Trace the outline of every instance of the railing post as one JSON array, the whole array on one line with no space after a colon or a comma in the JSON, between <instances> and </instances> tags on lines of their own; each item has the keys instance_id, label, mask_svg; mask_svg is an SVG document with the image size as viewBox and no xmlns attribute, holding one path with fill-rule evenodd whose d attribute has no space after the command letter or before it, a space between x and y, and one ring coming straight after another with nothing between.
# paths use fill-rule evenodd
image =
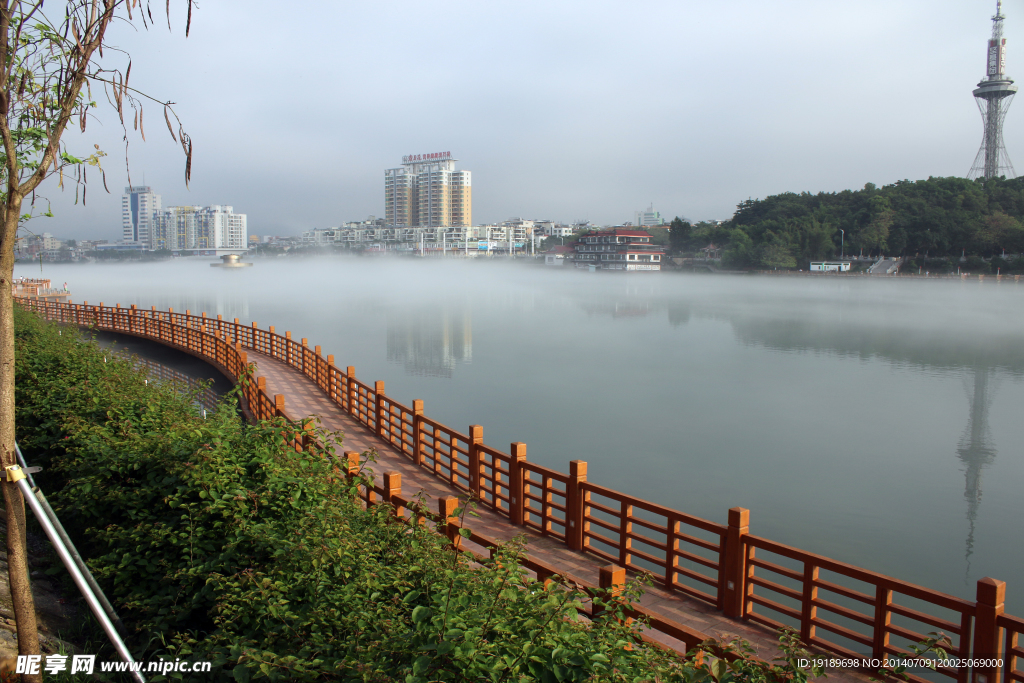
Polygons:
<instances>
[{"instance_id":1,"label":"railing post","mask_svg":"<svg viewBox=\"0 0 1024 683\"><path fill-rule=\"evenodd\" d=\"M458 550L461 544L461 534L459 534L458 519L455 515L455 511L458 507L458 498L454 496L445 496L438 499L439 507L439 516L443 534L450 540L453 549Z\"/></svg>"},{"instance_id":2,"label":"railing post","mask_svg":"<svg viewBox=\"0 0 1024 683\"><path fill-rule=\"evenodd\" d=\"M356 451L347 451L344 453L345 457L346 474L350 480L359 475L361 470L360 463L360 453ZM374 504L376 499L376 495L372 487L372 481L370 481L369 486L365 488L367 507ZM360 487L361 491L364 488Z\"/></svg>"},{"instance_id":3,"label":"railing post","mask_svg":"<svg viewBox=\"0 0 1024 683\"><path fill-rule=\"evenodd\" d=\"M989 577L978 580L973 649L970 656L976 660L989 660L983 663L994 664L994 660L1002 660L1002 644L997 620L1004 612L1006 583ZM1000 683L1000 667L991 666L974 666L973 671L973 683Z\"/></svg>"},{"instance_id":4,"label":"railing post","mask_svg":"<svg viewBox=\"0 0 1024 683\"><path fill-rule=\"evenodd\" d=\"M358 416L357 391L355 381L355 377L354 366L348 366L346 371L347 383L347 389L349 404L349 413L354 416Z\"/></svg>"},{"instance_id":5,"label":"railing post","mask_svg":"<svg viewBox=\"0 0 1024 683\"><path fill-rule=\"evenodd\" d=\"M384 473L383 478L384 501L394 507L395 516L400 519L404 517L404 508L396 502L395 497L401 495L401 473L394 471Z\"/></svg>"},{"instance_id":6,"label":"railing post","mask_svg":"<svg viewBox=\"0 0 1024 683\"><path fill-rule=\"evenodd\" d=\"M724 591L724 612L727 617L740 618L744 616L747 587L747 554L743 538L749 533L749 509L736 507L729 510L725 558L722 568L724 576L719 589Z\"/></svg>"},{"instance_id":7,"label":"railing post","mask_svg":"<svg viewBox=\"0 0 1024 683\"><path fill-rule=\"evenodd\" d=\"M522 464L526 459L526 444L521 442L512 442L510 448L509 479L510 504L509 517L512 525L523 526L525 521L525 489L524 480L525 476Z\"/></svg>"},{"instance_id":8,"label":"railing post","mask_svg":"<svg viewBox=\"0 0 1024 683\"><path fill-rule=\"evenodd\" d=\"M327 365L326 378L328 394L333 403L340 404L337 393L337 385L335 379L336 369L334 365L334 355L328 355L327 360Z\"/></svg>"},{"instance_id":9,"label":"railing post","mask_svg":"<svg viewBox=\"0 0 1024 683\"><path fill-rule=\"evenodd\" d=\"M275 417L284 417L285 396L280 394L274 394L275 412Z\"/></svg>"},{"instance_id":10,"label":"railing post","mask_svg":"<svg viewBox=\"0 0 1024 683\"><path fill-rule=\"evenodd\" d=\"M873 629L873 640L872 653L874 658L881 660L886 657L890 643L890 634L889 627L891 620L892 590L882 583L876 587L875 609Z\"/></svg>"},{"instance_id":11,"label":"railing post","mask_svg":"<svg viewBox=\"0 0 1024 683\"><path fill-rule=\"evenodd\" d=\"M389 440L387 436L387 427L385 415L385 388L384 381L376 381L374 386L375 398L375 407L374 411L375 429L379 437L385 440Z\"/></svg>"},{"instance_id":12,"label":"railing post","mask_svg":"<svg viewBox=\"0 0 1024 683\"><path fill-rule=\"evenodd\" d=\"M301 341L301 366L303 374L308 375L307 361L308 349L308 338L302 338Z\"/></svg>"},{"instance_id":13,"label":"railing post","mask_svg":"<svg viewBox=\"0 0 1024 683\"><path fill-rule=\"evenodd\" d=\"M350 478L359 474L360 464L360 453L356 451L347 451L344 453L345 457L346 475Z\"/></svg>"},{"instance_id":14,"label":"railing post","mask_svg":"<svg viewBox=\"0 0 1024 683\"><path fill-rule=\"evenodd\" d=\"M480 447L483 443L483 427L479 425L469 425L469 432L468 454L469 464L469 488L478 499L481 493L481 470L482 466L481 459Z\"/></svg>"},{"instance_id":15,"label":"railing post","mask_svg":"<svg viewBox=\"0 0 1024 683\"><path fill-rule=\"evenodd\" d=\"M422 437L423 427L422 423L424 411L424 402L418 399L413 401L413 459L417 466L422 466L424 461L423 450L423 442Z\"/></svg>"},{"instance_id":16,"label":"railing post","mask_svg":"<svg viewBox=\"0 0 1024 683\"><path fill-rule=\"evenodd\" d=\"M814 623L817 615L817 608L814 604L818 596L818 589L816 582L819 576L819 568L809 560L805 560L803 582L800 639L808 645L815 636L816 630Z\"/></svg>"},{"instance_id":17,"label":"railing post","mask_svg":"<svg viewBox=\"0 0 1024 683\"><path fill-rule=\"evenodd\" d=\"M565 530L567 546L574 550L582 550L583 546L585 525L584 504L585 495L582 489L582 485L587 479L587 461L573 460L570 464L569 478L566 497L567 508L566 513L566 526Z\"/></svg>"},{"instance_id":18,"label":"railing post","mask_svg":"<svg viewBox=\"0 0 1024 683\"><path fill-rule=\"evenodd\" d=\"M599 569L599 588L610 592L604 597L605 600L612 601L616 600L622 594L626 581L626 569L617 565L607 565ZM595 605L592 610L593 616L597 616L604 611Z\"/></svg>"}]
</instances>

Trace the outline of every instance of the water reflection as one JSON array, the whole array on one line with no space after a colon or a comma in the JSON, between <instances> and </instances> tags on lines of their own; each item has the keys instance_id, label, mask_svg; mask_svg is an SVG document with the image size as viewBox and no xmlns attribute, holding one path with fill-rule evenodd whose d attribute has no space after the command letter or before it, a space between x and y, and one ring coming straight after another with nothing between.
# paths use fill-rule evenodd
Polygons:
<instances>
[{"instance_id":1,"label":"water reflection","mask_svg":"<svg viewBox=\"0 0 1024 683\"><path fill-rule=\"evenodd\" d=\"M970 562L974 547L975 524L982 497L981 482L982 471L994 463L997 452L991 441L989 425L989 410L991 406L995 385L991 369L986 366L975 367L973 374L973 386L968 385L965 377L965 388L968 394L970 410L966 427L957 448L958 456L965 466L964 470L966 483L964 496L967 503L967 516L969 528L965 551L965 585L969 582Z\"/></svg>"},{"instance_id":2,"label":"water reflection","mask_svg":"<svg viewBox=\"0 0 1024 683\"><path fill-rule=\"evenodd\" d=\"M1012 336L982 336L969 332L947 331L941 334L899 328L844 324L838 320L795 320L765 319L748 316L735 316L732 321L737 338L745 344L758 345L781 351L811 351L863 358L880 357L898 364L945 370L966 370L964 386L968 399L967 423L956 448L957 457L964 465L966 513L968 532L965 544L965 586L970 582L971 559L974 551L976 525L982 498L982 472L994 464L997 454L989 426L989 415L1000 369L1016 375L1024 371L1024 354L1019 339Z\"/></svg>"},{"instance_id":3,"label":"water reflection","mask_svg":"<svg viewBox=\"0 0 1024 683\"><path fill-rule=\"evenodd\" d=\"M467 307L454 312L443 307L425 307L389 314L387 325L387 362L403 365L407 374L451 378L457 364L472 362L472 333L471 316Z\"/></svg>"}]
</instances>

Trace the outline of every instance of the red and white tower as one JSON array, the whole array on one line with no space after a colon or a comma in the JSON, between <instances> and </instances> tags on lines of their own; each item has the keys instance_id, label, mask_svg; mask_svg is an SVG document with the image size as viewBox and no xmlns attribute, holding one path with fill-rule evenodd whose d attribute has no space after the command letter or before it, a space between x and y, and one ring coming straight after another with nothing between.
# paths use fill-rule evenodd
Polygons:
<instances>
[{"instance_id":1,"label":"red and white tower","mask_svg":"<svg viewBox=\"0 0 1024 683\"><path fill-rule=\"evenodd\" d=\"M993 24L992 37L988 43L986 78L979 83L973 94L978 104L983 119L984 135L982 143L968 177L972 178L983 177L987 179L1003 175L1013 178L1015 173L1004 145L1002 131L1003 123L1013 97L1018 89L1005 73L1006 39L1002 37L1004 17L1001 13L1001 1L997 1L997 12L992 18Z\"/></svg>"}]
</instances>

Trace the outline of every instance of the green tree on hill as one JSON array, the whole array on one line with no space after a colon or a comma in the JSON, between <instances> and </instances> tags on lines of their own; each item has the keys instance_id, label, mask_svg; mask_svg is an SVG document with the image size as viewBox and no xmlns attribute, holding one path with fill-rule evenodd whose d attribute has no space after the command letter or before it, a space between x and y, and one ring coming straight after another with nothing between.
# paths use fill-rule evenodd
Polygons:
<instances>
[{"instance_id":1,"label":"green tree on hill","mask_svg":"<svg viewBox=\"0 0 1024 683\"><path fill-rule=\"evenodd\" d=\"M684 220L677 216L670 224L669 233L669 244L671 253L681 253L689 247L692 233L692 226L688 221Z\"/></svg>"},{"instance_id":2,"label":"green tree on hill","mask_svg":"<svg viewBox=\"0 0 1024 683\"><path fill-rule=\"evenodd\" d=\"M1024 179L998 178L974 181L955 177L942 178L932 177L925 180L903 180L880 188L869 182L862 189L828 193L786 193L740 202L732 219L716 229L693 226L694 241L702 241L714 233L717 246L723 247L732 267L766 267L768 262L776 263L788 251L795 261L794 267L804 267L809 261L839 256L839 229L845 232L846 253L887 254L910 256L927 254L930 258L957 257L964 253L981 257L1024 252Z\"/></svg>"}]
</instances>

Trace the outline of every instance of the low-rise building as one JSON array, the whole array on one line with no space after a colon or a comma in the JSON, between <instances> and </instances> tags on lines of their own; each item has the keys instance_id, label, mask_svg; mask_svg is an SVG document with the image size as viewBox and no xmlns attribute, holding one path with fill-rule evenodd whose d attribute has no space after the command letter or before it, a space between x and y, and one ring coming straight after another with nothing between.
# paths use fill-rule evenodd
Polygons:
<instances>
[{"instance_id":1,"label":"low-rise building","mask_svg":"<svg viewBox=\"0 0 1024 683\"><path fill-rule=\"evenodd\" d=\"M651 235L647 231L615 228L610 230L600 230L584 233L574 245L573 262L577 268L591 268L603 270L641 271L660 271L664 250L662 246L652 244Z\"/></svg>"}]
</instances>

